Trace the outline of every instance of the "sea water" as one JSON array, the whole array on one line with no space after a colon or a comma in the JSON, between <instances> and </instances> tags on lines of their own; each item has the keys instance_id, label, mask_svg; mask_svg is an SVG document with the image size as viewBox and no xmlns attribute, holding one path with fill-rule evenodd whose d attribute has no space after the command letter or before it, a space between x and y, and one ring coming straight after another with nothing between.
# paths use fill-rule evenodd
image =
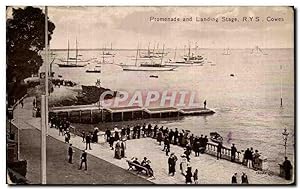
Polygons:
<instances>
[{"instance_id":1,"label":"sea water","mask_svg":"<svg viewBox=\"0 0 300 190\"><path fill-rule=\"evenodd\" d=\"M115 51L114 64L103 64L101 67L102 73L85 73L86 68L59 68L53 64L53 69L64 78L85 85L94 85L97 79L101 79L101 86L115 90L124 90L130 92L138 90L185 90L196 91L200 101L207 100L207 106L217 111L214 115L185 117L180 120L159 120L157 124L170 128L188 129L196 135L207 135L211 132L217 132L224 137L224 145L230 147L233 142L239 150L252 147L267 158L269 169L275 172L279 171L278 163L282 162L284 158L284 144L282 132L286 127L289 133L287 144L287 156L294 164L294 119L294 54L293 49L265 49L263 53L254 53L249 49L236 49L230 50L230 55L224 55L223 49L200 49L196 52L206 58L204 66L178 67L175 71L165 72L144 72L140 71L134 72L123 71L119 64L134 64L135 51ZM102 60L101 55L102 51L80 51L83 59L95 58ZM175 54L174 50L166 50L170 53L164 59L174 59ZM55 51L57 57L66 57L66 51ZM178 61L185 51L181 50L176 52L176 57ZM280 106L281 86L282 88L283 107ZM159 78L149 78L149 75L157 75ZM99 128L103 128L103 124L99 124ZM118 126L122 126L122 122Z\"/></svg>"}]
</instances>

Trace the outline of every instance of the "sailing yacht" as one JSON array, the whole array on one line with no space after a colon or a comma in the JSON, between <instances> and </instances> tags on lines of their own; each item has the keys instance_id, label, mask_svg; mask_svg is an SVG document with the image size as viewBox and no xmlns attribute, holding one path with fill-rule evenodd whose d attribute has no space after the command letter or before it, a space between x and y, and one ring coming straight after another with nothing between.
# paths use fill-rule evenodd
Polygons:
<instances>
[{"instance_id":1,"label":"sailing yacht","mask_svg":"<svg viewBox=\"0 0 300 190\"><path fill-rule=\"evenodd\" d=\"M250 54L255 55L267 55L267 53L263 52L263 50L258 46L255 47L255 48L251 50Z\"/></svg>"},{"instance_id":2,"label":"sailing yacht","mask_svg":"<svg viewBox=\"0 0 300 190\"><path fill-rule=\"evenodd\" d=\"M105 46L102 52L103 53L99 55L103 58L104 57L115 57L115 53L112 53L106 49L106 48ZM112 44L111 42L111 46L110 50L112 51Z\"/></svg>"},{"instance_id":3,"label":"sailing yacht","mask_svg":"<svg viewBox=\"0 0 300 190\"><path fill-rule=\"evenodd\" d=\"M178 49L175 49L175 53L174 60L168 60L166 63L167 66L191 66L195 65L199 66L203 66L204 62L204 57L200 55L195 55L197 54L191 53L190 45L189 47L188 52L188 54L184 56L183 57L181 60L176 60L176 50Z\"/></svg>"},{"instance_id":4,"label":"sailing yacht","mask_svg":"<svg viewBox=\"0 0 300 190\"><path fill-rule=\"evenodd\" d=\"M135 65L119 65L122 67L123 71L171 71L175 70L176 67L170 67L162 64L163 62L163 54L162 55L159 62L158 60L151 57L150 58L138 59L139 54L139 48L137 48L136 58L135 61ZM163 51L164 53L164 45L163 47ZM139 59L139 64L138 66L138 61Z\"/></svg>"},{"instance_id":5,"label":"sailing yacht","mask_svg":"<svg viewBox=\"0 0 300 190\"><path fill-rule=\"evenodd\" d=\"M76 40L76 44L75 57L70 57L70 52L69 43L69 39L68 42L67 59L63 60L65 59L58 59L62 62L56 64L60 67L83 67L87 65L89 60L82 60L79 58L78 58L79 56L78 51L78 47L77 38Z\"/></svg>"}]
</instances>

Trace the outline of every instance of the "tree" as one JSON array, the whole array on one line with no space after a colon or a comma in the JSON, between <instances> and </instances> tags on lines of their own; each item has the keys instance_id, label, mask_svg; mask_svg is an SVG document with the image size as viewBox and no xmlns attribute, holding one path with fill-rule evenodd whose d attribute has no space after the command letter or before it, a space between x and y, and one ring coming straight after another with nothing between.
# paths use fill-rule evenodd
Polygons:
<instances>
[{"instance_id":1,"label":"tree","mask_svg":"<svg viewBox=\"0 0 300 190\"><path fill-rule=\"evenodd\" d=\"M7 64L6 62L7 68L6 72L7 74L7 92L8 104L10 105L14 103L14 99L17 99L23 96L26 92L26 88L22 83L23 79L29 77L33 74L39 73L38 71L43 62L41 55L41 51L45 46L45 15L41 9L32 7L28 7L22 8L12 9L12 18L7 18L6 25L6 49L7 53L6 58ZM55 26L48 18L48 44L51 39Z\"/></svg>"},{"instance_id":2,"label":"tree","mask_svg":"<svg viewBox=\"0 0 300 190\"><path fill-rule=\"evenodd\" d=\"M7 82L17 82L17 83L30 76L37 73L43 61L40 54L45 46L45 15L41 8L28 7L22 8L12 9L12 18L7 18L6 29L6 33L7 37L6 41L7 57ZM48 19L48 38L50 42L51 36L56 26Z\"/></svg>"}]
</instances>

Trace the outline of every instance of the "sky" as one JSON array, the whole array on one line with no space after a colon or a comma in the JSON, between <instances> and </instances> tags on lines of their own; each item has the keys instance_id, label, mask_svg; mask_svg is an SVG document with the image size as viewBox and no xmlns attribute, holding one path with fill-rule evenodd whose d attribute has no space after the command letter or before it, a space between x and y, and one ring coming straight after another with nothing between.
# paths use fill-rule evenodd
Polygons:
<instances>
[{"instance_id":1,"label":"sky","mask_svg":"<svg viewBox=\"0 0 300 190\"><path fill-rule=\"evenodd\" d=\"M77 38L79 48L97 48L110 47L112 42L113 48L136 48L138 45L143 48L147 48L150 42L150 47L165 44L166 48L182 48L186 45L202 48L252 48L256 46L263 48L293 48L294 41L293 36L294 27L293 22L293 9L288 7L60 7L48 7L48 15L50 19L56 26L50 45L53 49L67 48L67 42L70 41L70 48L75 47L75 39ZM180 22L150 21L150 17L161 18L180 18ZM218 18L220 22L196 22L196 17L201 18ZM242 22L242 17L259 17L261 21L255 22ZM240 22L221 22L221 17L233 18L237 18ZM282 21L267 22L267 17L272 18L282 18ZM183 22L182 19L192 17L192 21Z\"/></svg>"}]
</instances>

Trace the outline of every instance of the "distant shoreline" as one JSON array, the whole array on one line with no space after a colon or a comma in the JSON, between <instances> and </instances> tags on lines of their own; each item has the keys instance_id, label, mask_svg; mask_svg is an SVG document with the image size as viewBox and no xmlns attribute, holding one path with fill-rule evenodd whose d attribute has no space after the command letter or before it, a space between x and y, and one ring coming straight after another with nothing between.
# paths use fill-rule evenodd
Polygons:
<instances>
[{"instance_id":1,"label":"distant shoreline","mask_svg":"<svg viewBox=\"0 0 300 190\"><path fill-rule=\"evenodd\" d=\"M136 49L112 49L94 48L82 48L77 50L82 51L136 51ZM199 48L196 50L224 50L224 48ZM260 49L271 50L277 49L278 50L282 49L285 50L290 49L294 49L292 48L262 48ZM250 50L255 48L229 48L232 50ZM54 49L50 49L50 51L67 51L68 49L62 49L52 48ZM176 48L167 48L166 51L174 50ZM146 51L149 49L145 48L143 49L138 49L142 51ZM70 51L74 51L76 50L74 47L73 49L69 49L69 52ZM186 49L182 48L180 49L176 49L180 51L182 51ZM193 49L192 47L191 49Z\"/></svg>"}]
</instances>

